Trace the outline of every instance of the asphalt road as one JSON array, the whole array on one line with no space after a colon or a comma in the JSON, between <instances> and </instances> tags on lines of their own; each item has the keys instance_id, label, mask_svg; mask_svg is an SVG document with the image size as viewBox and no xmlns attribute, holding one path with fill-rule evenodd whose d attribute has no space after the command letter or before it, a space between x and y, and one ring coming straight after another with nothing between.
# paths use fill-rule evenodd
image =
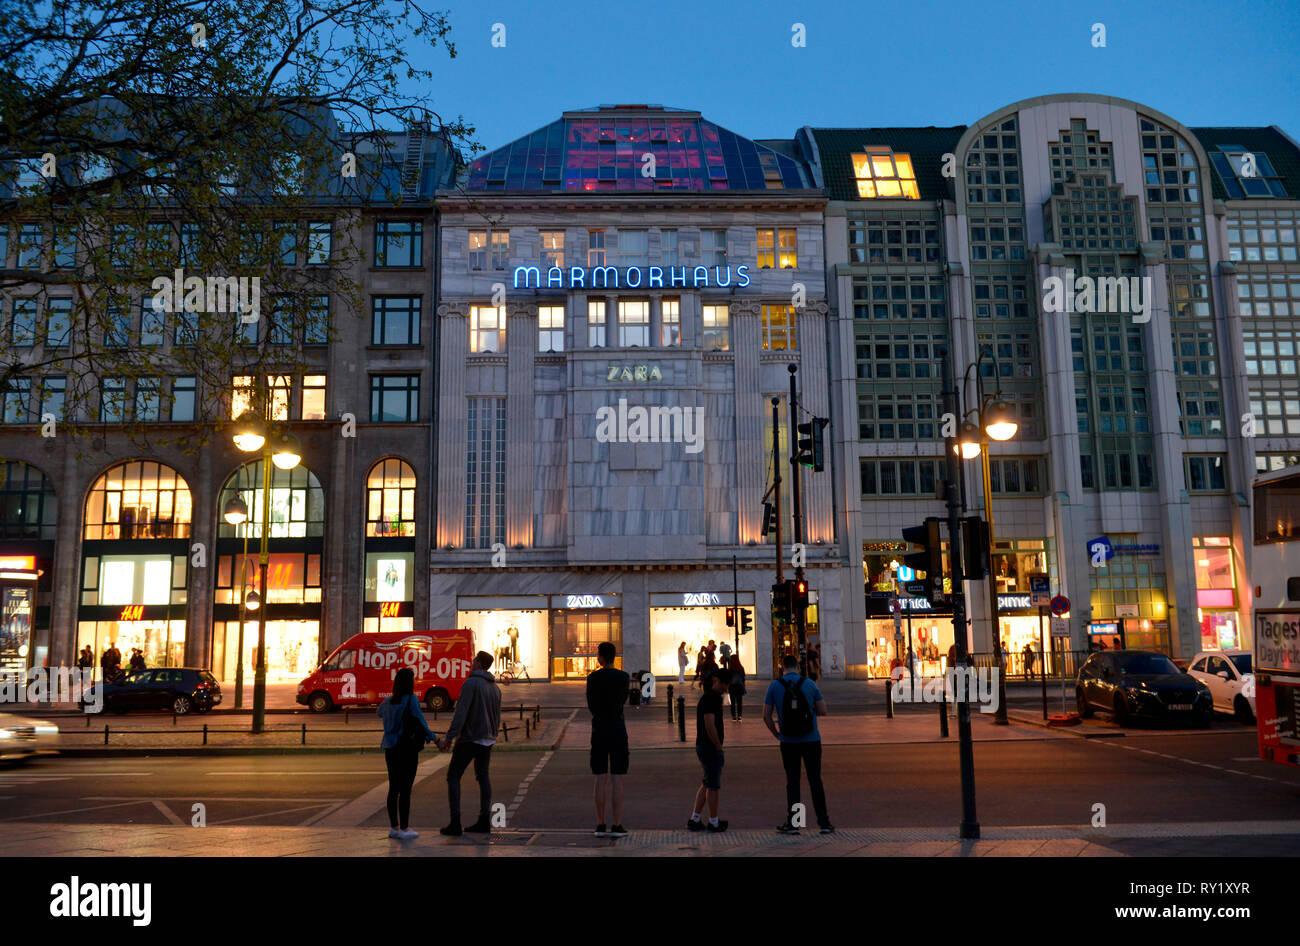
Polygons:
<instances>
[{"instance_id":1,"label":"asphalt road","mask_svg":"<svg viewBox=\"0 0 1300 946\"><path fill-rule=\"evenodd\" d=\"M1100 802L1110 824L1291 820L1300 816L1300 771L1257 760L1252 730L1228 725L1207 731L1134 730L1111 738L1058 738L976 743L975 764L979 821L988 826L1087 825ZM45 759L0 771L0 836L7 820L67 823L189 824L199 803L208 824L387 826L383 808L386 776L380 753L365 754L81 759ZM832 821L843 827L922 827L955 825L960 813L956 739L941 743L826 747L824 765ZM586 751L576 748L553 752L500 752L492 760L494 799L509 805L509 827L588 828L594 821ZM626 825L642 828L679 828L686 819L699 776L692 748L634 751L627 787ZM722 813L737 828L774 828L784 811L783 777L776 748L729 749L723 778ZM432 831L446 820L444 754L424 752L411 823L417 830ZM463 787L468 816L478 799L471 773ZM1106 721L1084 724L1099 737L1114 730Z\"/></svg>"}]
</instances>

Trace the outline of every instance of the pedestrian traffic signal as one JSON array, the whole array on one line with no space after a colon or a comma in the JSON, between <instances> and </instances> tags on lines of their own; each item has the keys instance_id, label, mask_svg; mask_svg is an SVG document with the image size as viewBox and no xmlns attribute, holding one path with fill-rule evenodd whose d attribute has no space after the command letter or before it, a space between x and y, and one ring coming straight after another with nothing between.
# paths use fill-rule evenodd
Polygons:
<instances>
[{"instance_id":1,"label":"pedestrian traffic signal","mask_svg":"<svg viewBox=\"0 0 1300 946\"><path fill-rule=\"evenodd\" d=\"M989 530L987 522L978 516L969 516L962 519L963 553L962 562L964 578L969 579L987 577L990 568L989 551Z\"/></svg>"},{"instance_id":2,"label":"pedestrian traffic signal","mask_svg":"<svg viewBox=\"0 0 1300 946\"><path fill-rule=\"evenodd\" d=\"M728 607L726 610L725 618L727 627L735 627L735 621L734 608Z\"/></svg>"},{"instance_id":3,"label":"pedestrian traffic signal","mask_svg":"<svg viewBox=\"0 0 1300 946\"><path fill-rule=\"evenodd\" d=\"M806 580L800 579L791 583L792 587L791 609L796 620L805 614L809 603L808 584Z\"/></svg>"},{"instance_id":4,"label":"pedestrian traffic signal","mask_svg":"<svg viewBox=\"0 0 1300 946\"><path fill-rule=\"evenodd\" d=\"M763 521L761 533L762 538L774 533L776 524L776 516L774 504L763 502Z\"/></svg>"},{"instance_id":5,"label":"pedestrian traffic signal","mask_svg":"<svg viewBox=\"0 0 1300 946\"><path fill-rule=\"evenodd\" d=\"M825 418L813 417L810 421L799 424L797 429L800 436L798 440L798 461L803 465L812 467L814 472L820 472L824 470L824 453L823 434L825 427L829 425L829 420Z\"/></svg>"},{"instance_id":6,"label":"pedestrian traffic signal","mask_svg":"<svg viewBox=\"0 0 1300 946\"><path fill-rule=\"evenodd\" d=\"M903 541L920 548L903 556L903 563L918 573L918 577L923 577L927 587L929 600L934 603L942 599L943 587L942 552L940 534L940 525L942 520L937 517L928 517L921 526L910 527L902 530Z\"/></svg>"},{"instance_id":7,"label":"pedestrian traffic signal","mask_svg":"<svg viewBox=\"0 0 1300 946\"><path fill-rule=\"evenodd\" d=\"M748 608L740 608L740 634L743 635L750 633L752 630L752 611Z\"/></svg>"},{"instance_id":8,"label":"pedestrian traffic signal","mask_svg":"<svg viewBox=\"0 0 1300 946\"><path fill-rule=\"evenodd\" d=\"M772 614L774 622L781 622L788 623L791 619L791 583L787 581L782 581L772 584Z\"/></svg>"}]
</instances>

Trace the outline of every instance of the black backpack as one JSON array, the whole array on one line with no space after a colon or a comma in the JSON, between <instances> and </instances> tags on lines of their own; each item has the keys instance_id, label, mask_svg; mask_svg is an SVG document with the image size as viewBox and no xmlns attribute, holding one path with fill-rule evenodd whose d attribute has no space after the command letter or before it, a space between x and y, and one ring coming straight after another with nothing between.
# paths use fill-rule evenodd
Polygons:
<instances>
[{"instance_id":1,"label":"black backpack","mask_svg":"<svg viewBox=\"0 0 1300 946\"><path fill-rule=\"evenodd\" d=\"M806 678L802 677L793 686L782 677L780 681L785 689L783 704L780 720L781 735L796 739L811 734L814 727L814 718L813 709L802 689L802 685Z\"/></svg>"}]
</instances>

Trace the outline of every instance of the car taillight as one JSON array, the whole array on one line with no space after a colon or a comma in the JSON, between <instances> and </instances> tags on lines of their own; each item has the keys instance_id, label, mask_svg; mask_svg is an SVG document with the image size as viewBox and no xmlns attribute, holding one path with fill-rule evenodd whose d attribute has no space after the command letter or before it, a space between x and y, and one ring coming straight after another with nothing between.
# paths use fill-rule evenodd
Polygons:
<instances>
[{"instance_id":1,"label":"car taillight","mask_svg":"<svg viewBox=\"0 0 1300 946\"><path fill-rule=\"evenodd\" d=\"M206 682L201 682L196 686L196 690L206 690L210 687Z\"/></svg>"}]
</instances>

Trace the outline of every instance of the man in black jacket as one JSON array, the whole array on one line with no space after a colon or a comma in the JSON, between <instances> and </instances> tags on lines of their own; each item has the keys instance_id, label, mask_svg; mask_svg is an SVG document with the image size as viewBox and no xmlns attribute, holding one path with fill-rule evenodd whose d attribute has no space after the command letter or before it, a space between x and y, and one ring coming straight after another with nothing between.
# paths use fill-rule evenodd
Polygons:
<instances>
[{"instance_id":1,"label":"man in black jacket","mask_svg":"<svg viewBox=\"0 0 1300 946\"><path fill-rule=\"evenodd\" d=\"M588 675L586 687L587 703L592 715L590 767L595 778L594 796L598 823L594 834L598 837L624 837L628 833L622 824L623 780L629 765L629 746L623 711L629 693L630 679L627 673L614 667L616 649L614 644L607 641L598 645L597 658L600 668ZM607 786L611 789L612 825L607 832L605 819Z\"/></svg>"}]
</instances>

